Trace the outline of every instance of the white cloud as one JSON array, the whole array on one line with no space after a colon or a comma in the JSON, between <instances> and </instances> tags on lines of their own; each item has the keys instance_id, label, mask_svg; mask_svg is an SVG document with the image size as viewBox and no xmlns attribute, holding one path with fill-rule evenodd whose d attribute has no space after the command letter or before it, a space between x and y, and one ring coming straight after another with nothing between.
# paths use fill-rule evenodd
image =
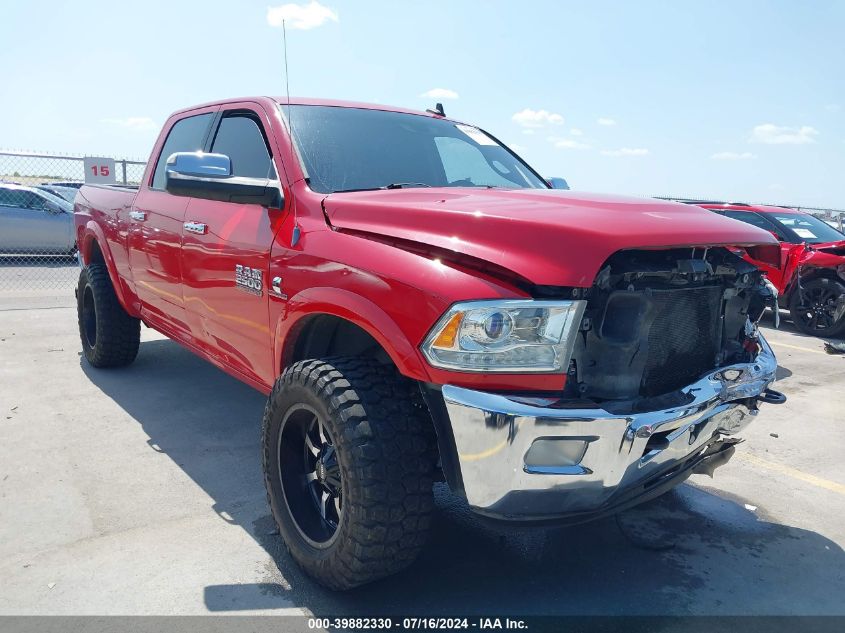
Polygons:
<instances>
[{"instance_id":1,"label":"white cloud","mask_svg":"<svg viewBox=\"0 0 845 633\"><path fill-rule=\"evenodd\" d=\"M742 153L726 151L727 152L719 152L711 155L711 159L718 160L726 160L731 161L742 160L757 159L756 155L750 152L744 152Z\"/></svg>"},{"instance_id":2,"label":"white cloud","mask_svg":"<svg viewBox=\"0 0 845 633\"><path fill-rule=\"evenodd\" d=\"M649 154L649 150L645 148L622 148L617 150L605 150L601 152L602 155L609 156L643 156Z\"/></svg>"},{"instance_id":3,"label":"white cloud","mask_svg":"<svg viewBox=\"0 0 845 633\"><path fill-rule=\"evenodd\" d=\"M562 125L565 119L559 114L550 112L546 110L534 110L527 108L512 115L512 120L522 127L529 128L539 128L548 125Z\"/></svg>"},{"instance_id":4,"label":"white cloud","mask_svg":"<svg viewBox=\"0 0 845 633\"><path fill-rule=\"evenodd\" d=\"M601 117L597 119L597 123L602 126L615 126L616 124L617 123L615 119L610 118L606 117Z\"/></svg>"},{"instance_id":5,"label":"white cloud","mask_svg":"<svg viewBox=\"0 0 845 633\"><path fill-rule=\"evenodd\" d=\"M581 129L577 128L571 128L569 132L572 136L581 136L583 135L583 131Z\"/></svg>"},{"instance_id":6,"label":"white cloud","mask_svg":"<svg viewBox=\"0 0 845 633\"><path fill-rule=\"evenodd\" d=\"M158 131L159 127L150 117L127 117L125 118L111 118L103 119L102 122L111 125L137 131Z\"/></svg>"},{"instance_id":7,"label":"white cloud","mask_svg":"<svg viewBox=\"0 0 845 633\"><path fill-rule=\"evenodd\" d=\"M266 19L269 25L275 27L281 27L284 21L286 28L297 30L307 30L318 27L329 21L339 22L339 17L336 11L320 4L315 0L307 4L299 4L291 3L273 7L268 7Z\"/></svg>"},{"instance_id":8,"label":"white cloud","mask_svg":"<svg viewBox=\"0 0 845 633\"><path fill-rule=\"evenodd\" d=\"M434 88L421 94L420 98L441 99L458 99L459 97L458 93L452 90L443 88Z\"/></svg>"},{"instance_id":9,"label":"white cloud","mask_svg":"<svg viewBox=\"0 0 845 633\"><path fill-rule=\"evenodd\" d=\"M769 144L806 144L815 142L815 138L819 133L815 128L808 126L794 127L780 126L769 123L758 125L753 128L751 140L753 142Z\"/></svg>"},{"instance_id":10,"label":"white cloud","mask_svg":"<svg viewBox=\"0 0 845 633\"><path fill-rule=\"evenodd\" d=\"M557 148L570 149L590 149L591 147L589 144L578 141L574 139L568 138L556 137L552 136L547 139Z\"/></svg>"},{"instance_id":11,"label":"white cloud","mask_svg":"<svg viewBox=\"0 0 845 633\"><path fill-rule=\"evenodd\" d=\"M830 104L825 105L825 109L830 112L839 112L841 109L841 105L832 103Z\"/></svg>"}]
</instances>

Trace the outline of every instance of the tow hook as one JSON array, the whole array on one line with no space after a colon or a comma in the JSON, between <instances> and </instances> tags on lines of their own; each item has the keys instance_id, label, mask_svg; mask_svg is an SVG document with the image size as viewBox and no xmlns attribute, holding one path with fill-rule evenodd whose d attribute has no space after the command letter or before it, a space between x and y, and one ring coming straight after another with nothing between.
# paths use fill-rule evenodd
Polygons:
<instances>
[{"instance_id":1,"label":"tow hook","mask_svg":"<svg viewBox=\"0 0 845 633\"><path fill-rule=\"evenodd\" d=\"M784 404L787 400L786 395L778 391L768 388L756 397L759 402L771 404Z\"/></svg>"}]
</instances>

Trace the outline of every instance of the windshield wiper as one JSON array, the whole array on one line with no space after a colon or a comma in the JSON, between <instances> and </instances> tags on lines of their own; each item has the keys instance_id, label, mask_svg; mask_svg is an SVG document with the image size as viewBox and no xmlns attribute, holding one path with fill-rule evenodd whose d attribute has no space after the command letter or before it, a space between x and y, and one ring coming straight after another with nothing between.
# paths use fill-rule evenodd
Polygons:
<instances>
[{"instance_id":1,"label":"windshield wiper","mask_svg":"<svg viewBox=\"0 0 845 633\"><path fill-rule=\"evenodd\" d=\"M379 188L388 190L395 189L422 187L429 188L432 186L426 183L416 182L400 182L396 183L392 183Z\"/></svg>"},{"instance_id":2,"label":"windshield wiper","mask_svg":"<svg viewBox=\"0 0 845 633\"><path fill-rule=\"evenodd\" d=\"M333 193L338 193L361 192L369 191L388 190L407 188L422 187L430 188L432 186L426 183L410 182L400 182L396 183L391 183L383 186L375 187L357 188L343 189L330 192Z\"/></svg>"}]
</instances>

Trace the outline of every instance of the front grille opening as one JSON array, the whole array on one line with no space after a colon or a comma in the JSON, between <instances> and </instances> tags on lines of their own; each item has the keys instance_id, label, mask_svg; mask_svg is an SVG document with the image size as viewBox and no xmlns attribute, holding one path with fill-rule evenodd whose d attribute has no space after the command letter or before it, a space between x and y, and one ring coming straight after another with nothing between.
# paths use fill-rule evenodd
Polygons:
<instances>
[{"instance_id":1,"label":"front grille opening","mask_svg":"<svg viewBox=\"0 0 845 633\"><path fill-rule=\"evenodd\" d=\"M716 359L719 346L718 335L722 290L719 286L652 292L656 315L648 333L647 358L642 378L640 393L644 396L654 396L669 392L689 384L705 373L716 368Z\"/></svg>"},{"instance_id":2,"label":"front grille opening","mask_svg":"<svg viewBox=\"0 0 845 633\"><path fill-rule=\"evenodd\" d=\"M615 410L638 410L646 400L651 404L679 395L679 390L690 385L708 373L731 362L749 362L748 353L743 348L749 315L758 308L760 289L765 287L756 268L726 248L671 249L664 251L621 251L608 259L591 289L580 334L573 353L573 365L578 381L568 381L569 395L588 399Z\"/></svg>"}]
</instances>

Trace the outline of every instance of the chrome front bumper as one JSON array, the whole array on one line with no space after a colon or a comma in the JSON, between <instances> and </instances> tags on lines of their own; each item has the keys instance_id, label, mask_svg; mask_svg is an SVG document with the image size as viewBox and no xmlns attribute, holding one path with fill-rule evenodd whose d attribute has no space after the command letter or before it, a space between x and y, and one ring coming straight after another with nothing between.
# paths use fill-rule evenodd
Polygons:
<instances>
[{"instance_id":1,"label":"chrome front bumper","mask_svg":"<svg viewBox=\"0 0 845 633\"><path fill-rule=\"evenodd\" d=\"M448 385L441 388L452 429L463 488L470 506L478 512L499 518L526 520L558 518L599 511L676 471L693 468L696 455L708 455L719 437L742 431L756 413L756 401L775 379L777 362L768 344L760 336L761 350L755 362L720 368L677 392L683 405L640 413L614 414L602 408L547 399L528 398L476 391ZM536 458L525 459L534 442L569 441L551 446L570 446L571 464L540 464Z\"/></svg>"}]
</instances>

